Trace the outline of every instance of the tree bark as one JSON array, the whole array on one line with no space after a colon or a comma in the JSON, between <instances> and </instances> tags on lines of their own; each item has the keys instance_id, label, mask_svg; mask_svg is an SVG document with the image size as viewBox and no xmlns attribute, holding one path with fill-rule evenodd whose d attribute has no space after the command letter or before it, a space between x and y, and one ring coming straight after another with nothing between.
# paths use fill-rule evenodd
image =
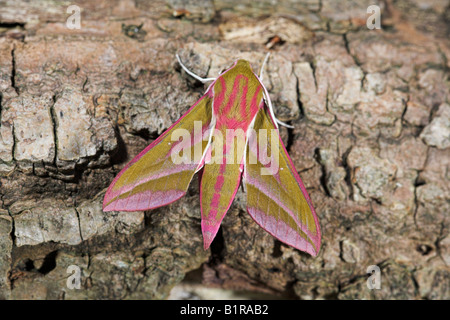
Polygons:
<instances>
[{"instance_id":1,"label":"tree bark","mask_svg":"<svg viewBox=\"0 0 450 320\"><path fill-rule=\"evenodd\" d=\"M67 11L72 1L0 1L0 299L116 299L215 298L223 295L206 295L199 288L220 288L288 298L389 299L449 299L450 125L449 83L450 53L450 1L378 1L284 0L274 5L272 1L157 0L76 1L80 11L80 29L69 29L75 11ZM186 196L168 206L145 212L102 212L101 204L106 189L121 168L182 115L200 97L206 88L184 73L174 57L177 52L188 67L202 77L214 77L238 58L246 59L258 71L267 51L271 51L264 79L279 119L294 126L294 130L281 127L281 136L307 188L319 216L323 237L320 254L315 258L279 242L259 227L246 212L245 193L240 189L210 249L202 250L198 181L195 177ZM367 28L368 6L375 4L381 8L381 30ZM368 267L375 265L381 269L381 289L371 290L367 287ZM68 267L75 266L81 271L81 289L70 289Z\"/></svg>"}]
</instances>

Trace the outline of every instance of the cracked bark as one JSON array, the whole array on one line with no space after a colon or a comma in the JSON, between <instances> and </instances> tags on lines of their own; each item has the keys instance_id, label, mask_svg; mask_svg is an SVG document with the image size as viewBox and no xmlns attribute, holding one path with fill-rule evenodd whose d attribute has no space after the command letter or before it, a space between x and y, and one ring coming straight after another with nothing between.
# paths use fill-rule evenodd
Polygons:
<instances>
[{"instance_id":1,"label":"cracked bark","mask_svg":"<svg viewBox=\"0 0 450 320\"><path fill-rule=\"evenodd\" d=\"M11 74L11 86L14 90L16 94L19 94L17 89L15 85L16 66L15 61L15 48L13 44L13 48L11 52L11 63L12 67Z\"/></svg>"},{"instance_id":2,"label":"cracked bark","mask_svg":"<svg viewBox=\"0 0 450 320\"><path fill-rule=\"evenodd\" d=\"M382 31L366 29L366 9L374 1L284 1L277 5L263 0L257 7L249 1L207 1L204 7L190 1L149 2L118 0L95 7L89 0L76 3L82 8L82 30L70 30L65 26L66 10L63 3L47 0L41 7L25 0L12 4L0 1L0 233L0 298L45 298L49 299L122 298L163 299L189 296L204 297L198 286L251 291L291 298L384 299L414 298L449 299L449 177L449 76L448 3L433 1L424 10L420 3L376 2L382 9ZM200 227L200 210L197 177L193 181L186 196L169 206L144 213L102 213L101 202L105 189L122 167L175 121L206 89L185 75L176 64L175 53L179 53L186 65L201 76L214 77L236 58L246 58L257 71L270 42L272 54L268 62L265 81L278 116L296 127L281 130L282 138L316 206L323 233L322 251L316 259L282 244L260 229L246 213L244 192L240 189L210 250L203 251ZM67 266L76 265L82 269L82 290L68 290L65 284ZM378 265L382 271L382 290L367 290L367 266ZM136 34L126 30L142 25Z\"/></svg>"}]
</instances>

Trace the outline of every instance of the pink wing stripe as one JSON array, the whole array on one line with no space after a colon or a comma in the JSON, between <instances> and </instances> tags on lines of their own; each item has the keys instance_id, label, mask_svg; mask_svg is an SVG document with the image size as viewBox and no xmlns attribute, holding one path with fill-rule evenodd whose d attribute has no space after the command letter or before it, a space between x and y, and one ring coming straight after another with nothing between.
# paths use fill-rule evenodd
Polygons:
<instances>
[{"instance_id":1,"label":"pink wing stripe","mask_svg":"<svg viewBox=\"0 0 450 320\"><path fill-rule=\"evenodd\" d=\"M186 192L179 190L169 190L167 191L160 191L154 192L148 191L132 195L126 198L122 199L118 199L106 206L103 210L106 211L134 211L154 209L162 206L167 205L177 200L183 196ZM133 204L131 209L129 209L130 203ZM148 199L152 199L150 203Z\"/></svg>"},{"instance_id":2,"label":"pink wing stripe","mask_svg":"<svg viewBox=\"0 0 450 320\"><path fill-rule=\"evenodd\" d=\"M268 198L272 200L280 207L286 212L287 212L292 219L299 225L301 231L303 232L316 243L320 242L320 233L314 235L308 230L307 226L303 225L296 215L284 204L282 200L279 199L269 191L265 185L260 183L257 179L254 179L248 175L245 176L246 183L250 184L256 187L260 191L265 194ZM271 215L263 214L269 218Z\"/></svg>"},{"instance_id":3,"label":"pink wing stripe","mask_svg":"<svg viewBox=\"0 0 450 320\"><path fill-rule=\"evenodd\" d=\"M313 256L317 256L317 253L313 246L307 240L303 238L293 229L284 222L280 220L277 221L274 217L268 215L261 211L254 208L248 207L247 209L252 218L256 221L255 222L263 228L273 236L283 242L300 250L305 251Z\"/></svg>"},{"instance_id":4,"label":"pink wing stripe","mask_svg":"<svg viewBox=\"0 0 450 320\"><path fill-rule=\"evenodd\" d=\"M232 196L230 201L220 220L215 219L217 215L209 214L207 218L204 214L204 209L201 205L201 214L202 218L201 223L201 227L204 239L204 249L207 250L214 239L217 233L221 223L226 214L231 206L232 203L239 188L242 175L238 178L238 182ZM202 203L202 186L200 182L200 203ZM241 171L242 173L243 164L241 164ZM202 179L203 177L199 178Z\"/></svg>"}]
</instances>

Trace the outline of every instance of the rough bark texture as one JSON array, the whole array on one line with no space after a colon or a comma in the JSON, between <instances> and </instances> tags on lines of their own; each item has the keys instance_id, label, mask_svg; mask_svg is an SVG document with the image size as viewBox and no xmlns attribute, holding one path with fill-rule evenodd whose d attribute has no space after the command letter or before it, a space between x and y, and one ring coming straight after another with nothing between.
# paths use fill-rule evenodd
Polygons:
<instances>
[{"instance_id":1,"label":"rough bark texture","mask_svg":"<svg viewBox=\"0 0 450 320\"><path fill-rule=\"evenodd\" d=\"M450 92L449 79L450 57L450 9L448 0L381 1L285 0L273 5L273 1L195 1L185 0L45 1L0 0L0 298L73 299L95 298L118 299L162 299L172 297L203 297L199 287L244 290L291 298L386 299L415 298L450 299L449 211L450 207ZM195 178L186 196L172 205L144 213L103 213L100 206L105 189L123 166L174 121L200 97L205 88L181 71L174 56L177 51L190 69L202 76L214 77L237 58L248 59L257 71L267 50L273 51L264 77L278 116L296 128L280 131L315 205L323 232L323 245L317 259L284 245L262 230L245 211L245 196L240 190L210 250L202 250L198 182ZM381 6L382 30L370 30L366 27L367 7L374 4ZM366 271L371 264L381 267L381 290L368 290ZM68 5L74 4L81 8L81 30L66 27ZM70 264L81 268L81 289L70 290L66 284Z\"/></svg>"}]
</instances>

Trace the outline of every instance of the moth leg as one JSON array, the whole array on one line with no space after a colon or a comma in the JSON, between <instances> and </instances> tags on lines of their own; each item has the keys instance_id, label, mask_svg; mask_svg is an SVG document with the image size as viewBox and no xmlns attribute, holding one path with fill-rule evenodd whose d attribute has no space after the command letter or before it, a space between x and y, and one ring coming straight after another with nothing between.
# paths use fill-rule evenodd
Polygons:
<instances>
[{"instance_id":1,"label":"moth leg","mask_svg":"<svg viewBox=\"0 0 450 320\"><path fill-rule=\"evenodd\" d=\"M203 83L210 81L214 81L217 79L215 78L203 78L197 75L191 71L182 63L180 58L178 54L176 54L176 57L180 65L185 71L188 74L199 81Z\"/></svg>"},{"instance_id":2,"label":"moth leg","mask_svg":"<svg viewBox=\"0 0 450 320\"><path fill-rule=\"evenodd\" d=\"M279 124L288 128L289 128L293 129L294 127L283 122L277 119L274 113L273 107L269 96L265 87L263 87L264 91L263 97L268 107L270 115L275 122L275 126L278 130L278 124Z\"/></svg>"},{"instance_id":3,"label":"moth leg","mask_svg":"<svg viewBox=\"0 0 450 320\"><path fill-rule=\"evenodd\" d=\"M288 128L294 128L294 127L283 122L277 119L274 113L272 104L266 88L263 85L264 91L264 99L266 102L267 107L268 105L269 111L271 116L275 122L276 128L278 128L278 124L279 124ZM262 84L263 76L263 71L268 60L270 55L270 52L268 52L265 57L262 64L259 75L259 79Z\"/></svg>"}]
</instances>

